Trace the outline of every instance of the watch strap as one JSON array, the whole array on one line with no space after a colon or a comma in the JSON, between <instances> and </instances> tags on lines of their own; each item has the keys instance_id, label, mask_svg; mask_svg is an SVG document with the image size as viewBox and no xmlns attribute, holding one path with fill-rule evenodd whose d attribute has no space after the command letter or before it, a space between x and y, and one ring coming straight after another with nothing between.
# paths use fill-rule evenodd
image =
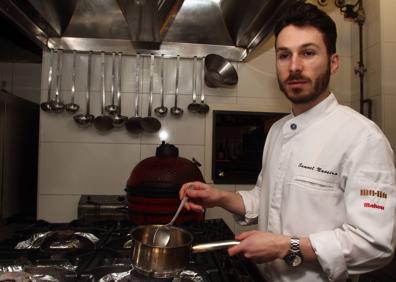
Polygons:
<instances>
[{"instance_id":1,"label":"watch strap","mask_svg":"<svg viewBox=\"0 0 396 282\"><path fill-rule=\"evenodd\" d=\"M303 259L303 257L300 248L300 239L296 237L292 237L290 240L290 248L288 254L284 257L284 261L289 265L294 267L299 265L302 263Z\"/></svg>"}]
</instances>

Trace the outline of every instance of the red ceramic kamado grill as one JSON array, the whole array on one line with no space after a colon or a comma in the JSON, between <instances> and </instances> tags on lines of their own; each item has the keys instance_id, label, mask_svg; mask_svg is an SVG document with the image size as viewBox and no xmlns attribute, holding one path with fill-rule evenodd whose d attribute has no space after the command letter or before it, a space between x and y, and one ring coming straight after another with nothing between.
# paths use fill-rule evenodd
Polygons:
<instances>
[{"instance_id":1,"label":"red ceramic kamado grill","mask_svg":"<svg viewBox=\"0 0 396 282\"><path fill-rule=\"evenodd\" d=\"M200 164L195 161L191 161L185 158L179 157L179 151L176 146L163 142L156 150L156 156L147 158L143 160L135 166L130 175L125 189L127 196L129 215L129 219L138 224L164 224L170 222L180 203L179 195L179 191L182 185L187 182L196 181L204 182L202 174L198 167ZM203 221L203 214L198 214L192 211L182 210L176 222L199 221Z\"/></svg>"}]
</instances>

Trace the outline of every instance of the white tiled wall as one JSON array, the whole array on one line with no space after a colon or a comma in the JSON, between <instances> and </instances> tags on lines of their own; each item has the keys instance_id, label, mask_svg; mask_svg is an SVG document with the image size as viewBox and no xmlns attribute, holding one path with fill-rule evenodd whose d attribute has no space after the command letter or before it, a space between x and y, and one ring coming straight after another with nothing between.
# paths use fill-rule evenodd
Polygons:
<instances>
[{"instance_id":1,"label":"white tiled wall","mask_svg":"<svg viewBox=\"0 0 396 282\"><path fill-rule=\"evenodd\" d=\"M126 181L133 167L140 161L155 154L155 148L162 142L158 134L148 134L134 135L127 133L125 129L119 129L106 133L100 133L93 128L83 129L78 127L68 113L57 114L41 112L40 123L39 179L38 192L38 217L55 222L71 220L76 217L79 194L123 194ZM267 45L261 50L257 50L257 55L247 63L234 63L239 76L238 86L230 89L223 88L213 89L204 86L205 100L212 109L253 110L289 112L289 105L283 94L278 90L273 49ZM179 106L184 109L184 115L178 119L169 115L161 119L162 129L169 133L169 137L166 141L177 146L181 156L189 159L193 157L202 164L201 170L207 182L211 182L210 169L211 129L211 111L205 116L188 112L187 107L192 100L192 59L181 59ZM339 48L344 64L332 82L331 87L341 102L349 104L351 100L351 56L350 43L351 23L345 23L336 12L332 13L339 24L340 39ZM132 56L123 58L122 77L122 113L127 116L134 115L135 79L136 58ZM94 71L92 79L91 108L93 114L97 116L100 112L100 56L96 54L93 58ZM84 111L84 96L86 88L87 70L87 54L80 54L78 58L77 85L77 103L83 106L80 111ZM165 106L173 107L175 83L175 59L166 59L165 72ZM65 53L64 74L62 78L61 91L64 100L68 102L70 98L72 55ZM148 67L149 61L146 57L144 61L143 92L140 102L143 116L147 115L148 87L149 78ZM41 101L46 101L48 90L47 81L49 58L48 52L43 54L42 74ZM207 210L206 218L223 217L233 230L240 232L244 228L236 227L230 214L216 208ZM154 72L154 108L160 104L160 79L159 62L156 61ZM110 103L110 68L111 56L106 56L106 74L107 103ZM225 185L218 187L232 191L239 189L251 189L247 186ZM200 83L198 83L198 94L200 91Z\"/></svg>"},{"instance_id":2,"label":"white tiled wall","mask_svg":"<svg viewBox=\"0 0 396 282\"><path fill-rule=\"evenodd\" d=\"M381 40L382 48L381 52L382 56L381 60L382 70L382 99L383 105L382 109L383 123L383 127L385 134L387 134L391 142L393 148L396 149L396 127L394 122L396 103L396 89L395 76L394 76L396 69L395 65L396 61L396 57L394 51L396 48L396 37L395 32L396 24L396 20L393 12L396 10L396 5L395 1L387 0L381 0L380 15L381 13L381 28L382 38Z\"/></svg>"},{"instance_id":3,"label":"white tiled wall","mask_svg":"<svg viewBox=\"0 0 396 282\"><path fill-rule=\"evenodd\" d=\"M394 76L396 69L396 56L393 54L396 47L396 36L394 31L396 27L396 19L393 14L396 9L396 2L391 0L385 0L373 1L365 0L364 3L367 19L364 26L365 30L365 50L365 56L367 63L366 90L367 96L373 100L373 120L381 127L388 138L394 150L396 147L396 127L394 121L396 102L396 85Z\"/></svg>"}]
</instances>

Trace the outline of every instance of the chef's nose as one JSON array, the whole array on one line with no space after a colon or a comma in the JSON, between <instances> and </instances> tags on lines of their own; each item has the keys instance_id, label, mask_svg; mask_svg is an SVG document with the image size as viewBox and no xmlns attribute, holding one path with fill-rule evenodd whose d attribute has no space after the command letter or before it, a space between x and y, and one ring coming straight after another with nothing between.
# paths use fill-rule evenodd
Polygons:
<instances>
[{"instance_id":1,"label":"chef's nose","mask_svg":"<svg viewBox=\"0 0 396 282\"><path fill-rule=\"evenodd\" d=\"M301 72L303 70L303 66L301 58L300 59L298 55L293 55L290 61L289 70L291 72Z\"/></svg>"}]
</instances>

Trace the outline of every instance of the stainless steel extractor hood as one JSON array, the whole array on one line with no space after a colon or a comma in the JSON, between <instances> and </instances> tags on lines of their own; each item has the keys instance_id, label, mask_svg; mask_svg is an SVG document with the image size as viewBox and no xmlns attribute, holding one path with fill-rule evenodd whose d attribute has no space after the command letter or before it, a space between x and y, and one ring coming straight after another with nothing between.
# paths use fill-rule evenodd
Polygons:
<instances>
[{"instance_id":1,"label":"stainless steel extractor hood","mask_svg":"<svg viewBox=\"0 0 396 282\"><path fill-rule=\"evenodd\" d=\"M0 13L13 22L21 29L35 42L44 48L61 48L66 50L120 52L128 54L144 53L163 54L172 56L179 55L184 57L203 56L212 53L218 54L234 61L244 61L261 44L271 37L273 26L287 5L298 0L146 0L1 0L0 5Z\"/></svg>"}]
</instances>

